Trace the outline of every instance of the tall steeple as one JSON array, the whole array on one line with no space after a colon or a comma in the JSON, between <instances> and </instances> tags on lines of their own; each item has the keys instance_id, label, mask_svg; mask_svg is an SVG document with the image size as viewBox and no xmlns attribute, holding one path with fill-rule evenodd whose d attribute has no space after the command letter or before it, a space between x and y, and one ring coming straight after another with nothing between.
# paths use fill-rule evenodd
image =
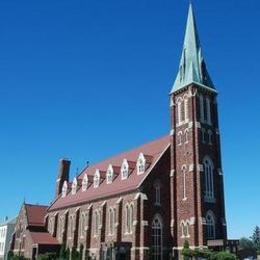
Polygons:
<instances>
[{"instance_id":1,"label":"tall steeple","mask_svg":"<svg viewBox=\"0 0 260 260\"><path fill-rule=\"evenodd\" d=\"M172 93L192 83L196 83L212 89L214 89L214 86L212 82L208 72L206 66L202 53L202 49L201 47L195 20L192 4L190 3L187 22L183 48L181 58L179 69L176 79L171 92Z\"/></svg>"}]
</instances>

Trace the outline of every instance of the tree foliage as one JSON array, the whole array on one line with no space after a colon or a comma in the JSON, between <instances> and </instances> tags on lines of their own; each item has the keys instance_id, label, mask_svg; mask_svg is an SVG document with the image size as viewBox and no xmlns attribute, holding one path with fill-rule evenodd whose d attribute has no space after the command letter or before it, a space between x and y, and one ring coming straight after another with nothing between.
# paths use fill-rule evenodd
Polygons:
<instances>
[{"instance_id":1,"label":"tree foliage","mask_svg":"<svg viewBox=\"0 0 260 260\"><path fill-rule=\"evenodd\" d=\"M52 253L47 253L38 255L37 260L56 260L57 258L57 257L56 253L50 252Z\"/></svg>"},{"instance_id":2,"label":"tree foliage","mask_svg":"<svg viewBox=\"0 0 260 260\"><path fill-rule=\"evenodd\" d=\"M255 249L255 247L253 241L250 239L243 237L242 239L241 237L239 244L241 249L250 250Z\"/></svg>"},{"instance_id":3,"label":"tree foliage","mask_svg":"<svg viewBox=\"0 0 260 260\"><path fill-rule=\"evenodd\" d=\"M256 250L260 250L260 230L259 226L256 226L253 232L253 236L252 234L251 239Z\"/></svg>"},{"instance_id":4,"label":"tree foliage","mask_svg":"<svg viewBox=\"0 0 260 260\"><path fill-rule=\"evenodd\" d=\"M212 260L236 260L236 256L230 253L225 251L215 252L211 250L207 249L197 249L193 250L189 248L189 244L187 240L186 242L185 240L182 252L183 257L185 260L194 259L192 258L198 259L200 258Z\"/></svg>"},{"instance_id":5,"label":"tree foliage","mask_svg":"<svg viewBox=\"0 0 260 260\"><path fill-rule=\"evenodd\" d=\"M72 247L71 254L71 260L82 260L80 258L80 254L77 250L76 247Z\"/></svg>"}]
</instances>

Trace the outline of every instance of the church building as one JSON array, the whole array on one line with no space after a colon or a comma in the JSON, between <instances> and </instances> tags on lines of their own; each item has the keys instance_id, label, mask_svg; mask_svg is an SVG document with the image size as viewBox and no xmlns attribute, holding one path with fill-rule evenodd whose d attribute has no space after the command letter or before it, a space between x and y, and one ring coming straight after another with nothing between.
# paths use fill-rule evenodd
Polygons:
<instances>
[{"instance_id":1,"label":"church building","mask_svg":"<svg viewBox=\"0 0 260 260\"><path fill-rule=\"evenodd\" d=\"M189 242L190 248L201 248L219 246L225 246L227 239L224 198L223 172L221 163L220 132L218 120L218 112L217 91L210 77L202 51L192 5L190 4L182 54L176 79L170 92L170 114L171 128L169 134L151 142L93 165L88 166L76 177L71 182L69 178L70 161L66 159L61 159L59 173L56 184L56 192L54 202L46 209L45 222L48 231L55 240L69 248L84 249L84 255L96 259L112 259L116 255L120 259L150 259L157 260L168 259L172 256L178 259L185 241Z\"/></svg>"}]
</instances>

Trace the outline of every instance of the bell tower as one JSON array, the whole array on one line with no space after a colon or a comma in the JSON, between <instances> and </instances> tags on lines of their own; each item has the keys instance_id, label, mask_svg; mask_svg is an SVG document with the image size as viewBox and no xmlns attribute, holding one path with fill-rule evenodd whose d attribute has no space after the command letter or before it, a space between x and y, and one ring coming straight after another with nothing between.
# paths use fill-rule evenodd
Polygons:
<instances>
[{"instance_id":1,"label":"bell tower","mask_svg":"<svg viewBox=\"0 0 260 260\"><path fill-rule=\"evenodd\" d=\"M190 3L183 48L178 73L170 94L171 112L171 140L172 144L171 157L171 230L174 242L174 249L181 249L186 239L190 246L195 248L207 246L210 240L222 240L225 244L226 236L226 227L224 197L223 174L221 162L220 139L220 134L218 120L217 95L217 91L209 75L202 52L192 5Z\"/></svg>"}]
</instances>

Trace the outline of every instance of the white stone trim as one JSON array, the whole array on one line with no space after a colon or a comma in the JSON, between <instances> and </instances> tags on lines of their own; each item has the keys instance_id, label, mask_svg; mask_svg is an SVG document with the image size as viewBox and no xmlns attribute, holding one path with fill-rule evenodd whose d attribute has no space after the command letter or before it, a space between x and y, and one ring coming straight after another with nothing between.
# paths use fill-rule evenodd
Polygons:
<instances>
[{"instance_id":1,"label":"white stone trim","mask_svg":"<svg viewBox=\"0 0 260 260\"><path fill-rule=\"evenodd\" d=\"M192 225L196 224L195 223L196 218L195 217L191 217L189 220L189 224Z\"/></svg>"},{"instance_id":2,"label":"white stone trim","mask_svg":"<svg viewBox=\"0 0 260 260\"><path fill-rule=\"evenodd\" d=\"M170 107L173 107L174 105L174 103L172 97L170 97Z\"/></svg>"},{"instance_id":3,"label":"white stone trim","mask_svg":"<svg viewBox=\"0 0 260 260\"><path fill-rule=\"evenodd\" d=\"M124 199L121 197L116 201L116 204L122 203L120 202Z\"/></svg>"},{"instance_id":4,"label":"white stone trim","mask_svg":"<svg viewBox=\"0 0 260 260\"><path fill-rule=\"evenodd\" d=\"M201 128L201 123L200 122L196 122L195 124L196 128Z\"/></svg>"},{"instance_id":5,"label":"white stone trim","mask_svg":"<svg viewBox=\"0 0 260 260\"><path fill-rule=\"evenodd\" d=\"M203 164L199 164L197 165L197 169L199 172L203 172L204 171L204 167Z\"/></svg>"},{"instance_id":6,"label":"white stone trim","mask_svg":"<svg viewBox=\"0 0 260 260\"><path fill-rule=\"evenodd\" d=\"M189 172L195 171L194 170L194 164L190 164L189 167Z\"/></svg>"},{"instance_id":7,"label":"white stone trim","mask_svg":"<svg viewBox=\"0 0 260 260\"><path fill-rule=\"evenodd\" d=\"M107 201L105 200L101 205L101 207L104 207L106 205Z\"/></svg>"},{"instance_id":8,"label":"white stone trim","mask_svg":"<svg viewBox=\"0 0 260 260\"><path fill-rule=\"evenodd\" d=\"M133 221L133 226L136 226L138 223L138 221L136 220Z\"/></svg>"},{"instance_id":9,"label":"white stone trim","mask_svg":"<svg viewBox=\"0 0 260 260\"><path fill-rule=\"evenodd\" d=\"M222 169L219 168L218 170L218 174L221 176L223 176L223 174Z\"/></svg>"},{"instance_id":10,"label":"white stone trim","mask_svg":"<svg viewBox=\"0 0 260 260\"><path fill-rule=\"evenodd\" d=\"M171 219L170 226L170 227L174 227L175 220L173 219Z\"/></svg>"},{"instance_id":11,"label":"white stone trim","mask_svg":"<svg viewBox=\"0 0 260 260\"><path fill-rule=\"evenodd\" d=\"M147 247L131 247L131 251L138 250L148 250L151 248Z\"/></svg>"},{"instance_id":12,"label":"white stone trim","mask_svg":"<svg viewBox=\"0 0 260 260\"><path fill-rule=\"evenodd\" d=\"M201 216L200 221L202 225L206 225L207 223L206 224L206 220L203 216L202 218Z\"/></svg>"},{"instance_id":13,"label":"white stone trim","mask_svg":"<svg viewBox=\"0 0 260 260\"><path fill-rule=\"evenodd\" d=\"M148 226L148 221L144 220L142 220L141 223L142 226Z\"/></svg>"}]
</instances>

